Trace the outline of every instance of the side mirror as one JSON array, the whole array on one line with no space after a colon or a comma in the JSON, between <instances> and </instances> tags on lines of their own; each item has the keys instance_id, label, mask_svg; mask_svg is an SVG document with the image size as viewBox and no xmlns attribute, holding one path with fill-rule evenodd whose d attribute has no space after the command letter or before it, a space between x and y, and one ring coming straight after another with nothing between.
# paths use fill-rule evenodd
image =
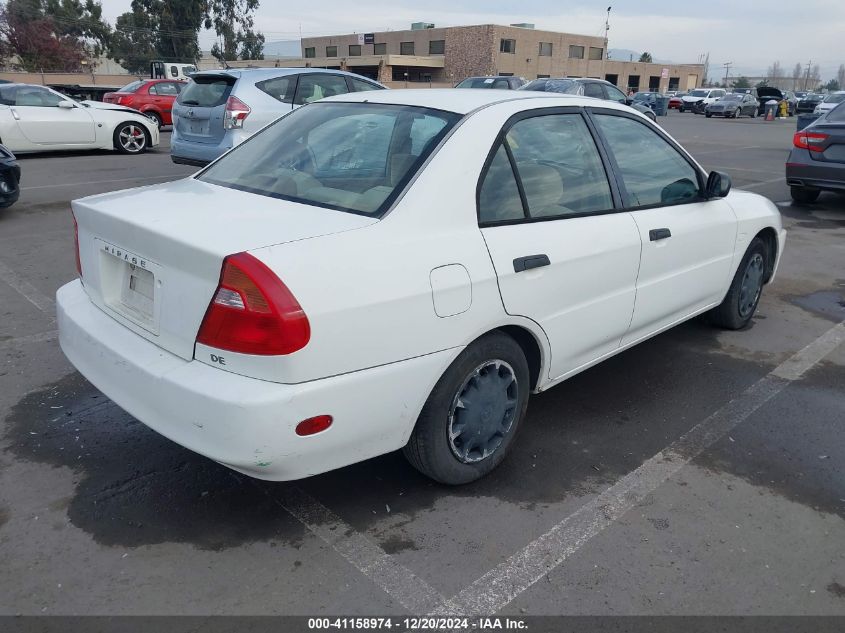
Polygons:
<instances>
[{"instance_id":1,"label":"side mirror","mask_svg":"<svg viewBox=\"0 0 845 633\"><path fill-rule=\"evenodd\" d=\"M711 171L707 180L705 196L707 199L722 198L726 197L729 193L731 189L731 179L727 174L717 171Z\"/></svg>"},{"instance_id":2,"label":"side mirror","mask_svg":"<svg viewBox=\"0 0 845 633\"><path fill-rule=\"evenodd\" d=\"M68 101L61 101L58 103L58 107L62 109L73 109L75 106L72 102Z\"/></svg>"},{"instance_id":3,"label":"side mirror","mask_svg":"<svg viewBox=\"0 0 845 633\"><path fill-rule=\"evenodd\" d=\"M629 97L628 96L625 100L625 104L630 106L633 102L633 99Z\"/></svg>"}]
</instances>

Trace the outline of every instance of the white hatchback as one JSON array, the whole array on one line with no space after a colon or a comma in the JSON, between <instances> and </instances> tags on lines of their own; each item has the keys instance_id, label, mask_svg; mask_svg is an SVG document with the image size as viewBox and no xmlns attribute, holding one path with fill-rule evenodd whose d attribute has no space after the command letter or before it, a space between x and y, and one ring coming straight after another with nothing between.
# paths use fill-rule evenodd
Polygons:
<instances>
[{"instance_id":1,"label":"white hatchback","mask_svg":"<svg viewBox=\"0 0 845 633\"><path fill-rule=\"evenodd\" d=\"M653 335L706 311L721 327L742 328L753 317L763 285L773 278L786 238L776 206L761 196L731 189L727 175L706 172L663 130L626 106L567 95L460 90L402 90L343 95L309 105L287 115L188 180L74 200L80 279L61 288L57 295L60 343L69 360L98 388L142 422L184 446L249 475L274 481L301 478L402 448L413 465L438 481L455 484L481 478L503 459L525 414L529 397Z\"/></svg>"}]
</instances>

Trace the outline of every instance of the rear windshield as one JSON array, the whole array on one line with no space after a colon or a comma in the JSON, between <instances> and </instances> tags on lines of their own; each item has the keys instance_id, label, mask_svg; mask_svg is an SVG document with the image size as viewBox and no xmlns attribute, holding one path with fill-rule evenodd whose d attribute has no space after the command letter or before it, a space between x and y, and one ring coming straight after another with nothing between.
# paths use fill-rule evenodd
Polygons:
<instances>
[{"instance_id":1,"label":"rear windshield","mask_svg":"<svg viewBox=\"0 0 845 633\"><path fill-rule=\"evenodd\" d=\"M382 214L419 169L432 150L461 117L457 114L417 107L360 103L314 103L292 112L222 157L199 175L199 180L252 193L365 215L377 216Z\"/></svg>"},{"instance_id":2,"label":"rear windshield","mask_svg":"<svg viewBox=\"0 0 845 633\"><path fill-rule=\"evenodd\" d=\"M689 93L689 96L698 97L702 97L706 98L709 94L709 90L694 90Z\"/></svg>"},{"instance_id":3,"label":"rear windshield","mask_svg":"<svg viewBox=\"0 0 845 633\"><path fill-rule=\"evenodd\" d=\"M475 89L480 88L494 89L509 88L510 86L507 79L505 79L494 77L482 77L480 78L468 78L457 84L456 88L471 88Z\"/></svg>"},{"instance_id":4,"label":"rear windshield","mask_svg":"<svg viewBox=\"0 0 845 633\"><path fill-rule=\"evenodd\" d=\"M183 90L177 100L179 104L190 106L209 107L215 107L225 103L236 80L232 77L210 76L198 76L193 78Z\"/></svg>"},{"instance_id":5,"label":"rear windshield","mask_svg":"<svg viewBox=\"0 0 845 633\"><path fill-rule=\"evenodd\" d=\"M133 93L143 86L145 82L143 81L136 81L128 84L119 89L118 92L125 93Z\"/></svg>"},{"instance_id":6,"label":"rear windshield","mask_svg":"<svg viewBox=\"0 0 845 633\"><path fill-rule=\"evenodd\" d=\"M567 79L538 79L527 83L519 88L520 90L541 91L545 92L566 93L576 85L574 81Z\"/></svg>"}]
</instances>

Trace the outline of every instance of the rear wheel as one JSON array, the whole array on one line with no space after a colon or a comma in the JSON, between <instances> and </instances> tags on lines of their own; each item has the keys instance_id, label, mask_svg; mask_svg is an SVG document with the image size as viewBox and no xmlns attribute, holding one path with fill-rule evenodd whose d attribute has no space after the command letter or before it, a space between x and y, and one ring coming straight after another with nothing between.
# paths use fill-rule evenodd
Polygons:
<instances>
[{"instance_id":1,"label":"rear wheel","mask_svg":"<svg viewBox=\"0 0 845 633\"><path fill-rule=\"evenodd\" d=\"M765 242L759 238L755 238L749 246L736 272L728 292L722 303L710 312L711 322L723 328L736 330L745 327L753 316L757 308L762 291L768 266L769 253Z\"/></svg>"},{"instance_id":2,"label":"rear wheel","mask_svg":"<svg viewBox=\"0 0 845 633\"><path fill-rule=\"evenodd\" d=\"M147 131L141 123L129 121L119 124L115 131L113 139L115 149L119 152L126 154L140 154L146 151L148 144L148 140Z\"/></svg>"},{"instance_id":3,"label":"rear wheel","mask_svg":"<svg viewBox=\"0 0 845 633\"><path fill-rule=\"evenodd\" d=\"M811 203L816 201L821 193L819 189L795 186L790 187L791 198L795 201L801 203Z\"/></svg>"},{"instance_id":4,"label":"rear wheel","mask_svg":"<svg viewBox=\"0 0 845 633\"><path fill-rule=\"evenodd\" d=\"M488 474L503 460L526 413L530 385L528 364L520 346L510 336L497 332L487 335L469 345L450 366L436 384L422 410L410 439L403 451L409 462L422 473L441 483L454 485L468 483Z\"/></svg>"}]
</instances>

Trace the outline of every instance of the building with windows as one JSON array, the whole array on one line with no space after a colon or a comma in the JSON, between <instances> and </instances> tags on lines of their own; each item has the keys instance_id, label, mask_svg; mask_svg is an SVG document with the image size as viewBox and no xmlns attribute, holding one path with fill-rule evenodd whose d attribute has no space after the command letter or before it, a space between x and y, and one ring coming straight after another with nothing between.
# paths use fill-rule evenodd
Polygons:
<instances>
[{"instance_id":1,"label":"building with windows","mask_svg":"<svg viewBox=\"0 0 845 633\"><path fill-rule=\"evenodd\" d=\"M607 59L604 38L594 36L538 30L532 24L441 27L420 21L407 30L302 38L302 58L284 60L285 65L347 69L383 82L428 82L440 84L453 84L469 76L514 75L526 78L576 76L606 79L623 89L663 91L695 88L703 81L704 66L700 64L674 64L642 63Z\"/></svg>"}]
</instances>

